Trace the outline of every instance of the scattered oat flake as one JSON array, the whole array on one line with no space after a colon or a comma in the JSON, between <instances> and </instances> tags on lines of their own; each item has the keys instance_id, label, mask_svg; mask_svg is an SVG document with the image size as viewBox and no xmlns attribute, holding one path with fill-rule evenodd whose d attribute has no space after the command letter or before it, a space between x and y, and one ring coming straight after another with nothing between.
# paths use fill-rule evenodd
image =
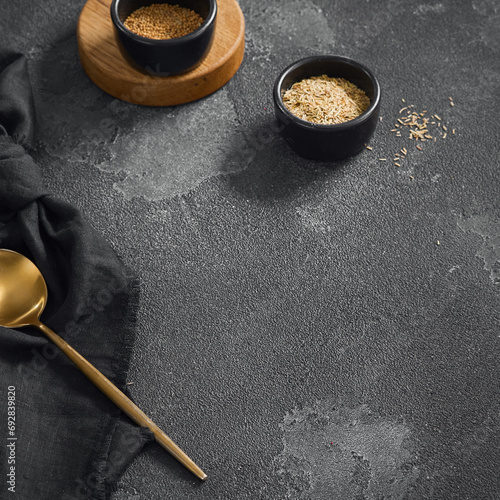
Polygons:
<instances>
[{"instance_id":1,"label":"scattered oat flake","mask_svg":"<svg viewBox=\"0 0 500 500\"><path fill-rule=\"evenodd\" d=\"M380 158L379 161L387 161L387 159L385 158Z\"/></svg>"},{"instance_id":2,"label":"scattered oat flake","mask_svg":"<svg viewBox=\"0 0 500 500\"><path fill-rule=\"evenodd\" d=\"M438 239L437 241L437 245L440 245L440 241Z\"/></svg>"},{"instance_id":3,"label":"scattered oat flake","mask_svg":"<svg viewBox=\"0 0 500 500\"><path fill-rule=\"evenodd\" d=\"M371 151L373 148L369 146L366 146L366 150L367 149Z\"/></svg>"},{"instance_id":4,"label":"scattered oat flake","mask_svg":"<svg viewBox=\"0 0 500 500\"><path fill-rule=\"evenodd\" d=\"M395 163L395 166L400 167L401 165L399 163Z\"/></svg>"}]
</instances>

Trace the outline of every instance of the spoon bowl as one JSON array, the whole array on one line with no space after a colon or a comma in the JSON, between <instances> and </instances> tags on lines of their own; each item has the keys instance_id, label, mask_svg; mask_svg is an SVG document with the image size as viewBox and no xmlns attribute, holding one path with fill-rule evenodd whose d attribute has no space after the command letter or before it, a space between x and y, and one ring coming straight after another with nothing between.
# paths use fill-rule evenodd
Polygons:
<instances>
[{"instance_id":1,"label":"spoon bowl","mask_svg":"<svg viewBox=\"0 0 500 500\"><path fill-rule=\"evenodd\" d=\"M0 326L11 328L18 328L26 326L34 326L43 332L82 372L93 383L113 402L138 425L149 428L155 436L156 441L199 478L204 481L207 476L187 455L120 390L95 367L54 332L40 321L40 317L45 307L48 297L48 290L44 279L38 268L28 259L22 255L11 250L0 249Z\"/></svg>"},{"instance_id":2,"label":"spoon bowl","mask_svg":"<svg viewBox=\"0 0 500 500\"><path fill-rule=\"evenodd\" d=\"M14 251L6 250L0 250L0 325L10 328L18 328L30 325L38 320L46 305L48 293L44 278L34 264L28 259Z\"/></svg>"}]
</instances>

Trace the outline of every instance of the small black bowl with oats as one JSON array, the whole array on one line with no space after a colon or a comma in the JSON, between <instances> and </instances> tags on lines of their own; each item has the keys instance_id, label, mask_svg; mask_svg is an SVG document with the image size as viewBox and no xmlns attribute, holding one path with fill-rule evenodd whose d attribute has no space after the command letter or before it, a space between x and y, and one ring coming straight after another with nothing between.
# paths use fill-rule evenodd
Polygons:
<instances>
[{"instance_id":1,"label":"small black bowl with oats","mask_svg":"<svg viewBox=\"0 0 500 500\"><path fill-rule=\"evenodd\" d=\"M275 83L273 94L276 118L279 124L281 133L293 150L302 157L323 161L333 161L345 159L358 153L367 145L375 130L379 120L380 98L381 93L379 83L371 71L363 65L347 57L323 55L306 58L291 64L279 75Z\"/></svg>"},{"instance_id":2,"label":"small black bowl with oats","mask_svg":"<svg viewBox=\"0 0 500 500\"><path fill-rule=\"evenodd\" d=\"M113 0L111 6L111 17L120 48L125 57L152 75L165 76L180 74L196 67L203 59L209 50L213 39L217 10L216 0L176 0L172 4L159 0L123 0Z\"/></svg>"}]
</instances>

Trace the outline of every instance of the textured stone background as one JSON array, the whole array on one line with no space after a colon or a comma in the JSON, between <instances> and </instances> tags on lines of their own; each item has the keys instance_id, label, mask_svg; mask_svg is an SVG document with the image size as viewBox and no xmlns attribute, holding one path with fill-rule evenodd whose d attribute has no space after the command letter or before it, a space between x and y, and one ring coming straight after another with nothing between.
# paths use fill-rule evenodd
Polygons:
<instances>
[{"instance_id":1,"label":"textured stone background","mask_svg":"<svg viewBox=\"0 0 500 500\"><path fill-rule=\"evenodd\" d=\"M202 101L173 108L143 108L112 99L90 83L79 65L74 28L84 1L47 0L42 2L1 0L0 37L28 56L38 112L38 142L32 153L43 168L46 182L53 192L77 205L129 265L140 271L142 291L138 338L130 373L131 390L138 404L207 471L209 479L202 485L155 444L146 449L123 476L113 500L258 499L378 500L383 499L500 499L500 335L500 186L499 182L500 134L500 6L496 0L425 2L359 0L241 1L247 24L245 60L239 72L225 88ZM296 157L271 130L273 119L271 92L276 73L297 58L319 53L338 53L362 61L376 73L383 88L382 119L369 151L336 165L309 162ZM403 100L439 115L457 133L417 151L409 140L390 133ZM411 152L399 168L377 159L391 157L404 146Z\"/></svg>"}]
</instances>

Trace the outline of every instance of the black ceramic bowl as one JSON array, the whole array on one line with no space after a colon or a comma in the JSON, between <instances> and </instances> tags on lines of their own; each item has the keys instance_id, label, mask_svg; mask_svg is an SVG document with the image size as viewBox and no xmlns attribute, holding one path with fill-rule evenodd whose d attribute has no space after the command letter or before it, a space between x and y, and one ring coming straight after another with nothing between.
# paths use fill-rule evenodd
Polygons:
<instances>
[{"instance_id":1,"label":"black ceramic bowl","mask_svg":"<svg viewBox=\"0 0 500 500\"><path fill-rule=\"evenodd\" d=\"M111 16L115 29L115 33L118 38L120 47L124 55L149 73L154 75L167 76L178 74L193 68L202 61L210 47L213 37L217 11L216 0L176 0L172 2L165 2L161 0L113 0L111 7ZM156 40L143 37L132 32L125 27L123 23L132 12L143 6L148 6L154 3L170 3L191 9L204 18L203 24L196 30L182 37L164 40Z\"/></svg>"},{"instance_id":2,"label":"black ceramic bowl","mask_svg":"<svg viewBox=\"0 0 500 500\"><path fill-rule=\"evenodd\" d=\"M341 160L359 153L368 143L374 132L379 119L380 95L380 86L374 75L364 66L346 57L325 55L306 58L296 62L285 69L276 80L273 93L276 115L281 133L295 152L305 158L326 161ZM282 98L284 94L293 84L305 78L324 75L332 77L344 78L362 89L370 99L371 103L365 112L353 120L340 124L327 125L323 124L316 124L302 119L291 113L284 104Z\"/></svg>"}]
</instances>

